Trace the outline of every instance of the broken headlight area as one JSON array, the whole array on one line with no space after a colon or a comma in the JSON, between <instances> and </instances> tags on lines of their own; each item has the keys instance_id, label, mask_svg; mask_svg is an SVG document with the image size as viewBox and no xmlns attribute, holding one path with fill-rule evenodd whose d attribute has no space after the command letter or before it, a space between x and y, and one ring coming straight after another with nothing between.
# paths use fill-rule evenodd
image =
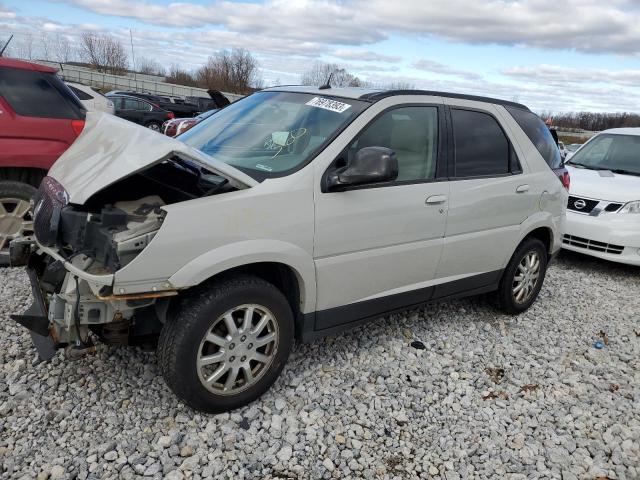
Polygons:
<instances>
[{"instance_id":1,"label":"broken headlight area","mask_svg":"<svg viewBox=\"0 0 640 480\"><path fill-rule=\"evenodd\" d=\"M60 213L58 243L61 253L68 258L81 255L94 261L88 268L95 273L113 273L127 264L150 243L161 225L166 213L160 208L165 204L159 196L148 196L135 201L118 202L104 207L97 213L88 212L81 208L70 206L63 208Z\"/></svg>"},{"instance_id":2,"label":"broken headlight area","mask_svg":"<svg viewBox=\"0 0 640 480\"><path fill-rule=\"evenodd\" d=\"M34 228L36 239L40 245L55 248L64 258L69 259L79 255L93 260L88 271L99 274L113 273L128 264L149 244L161 226L165 216L162 206L235 190L226 179L207 171L191 162L174 157L123 179L96 193L83 205L69 204L68 195L57 181L50 177L44 178L35 200L35 212Z\"/></svg>"}]
</instances>

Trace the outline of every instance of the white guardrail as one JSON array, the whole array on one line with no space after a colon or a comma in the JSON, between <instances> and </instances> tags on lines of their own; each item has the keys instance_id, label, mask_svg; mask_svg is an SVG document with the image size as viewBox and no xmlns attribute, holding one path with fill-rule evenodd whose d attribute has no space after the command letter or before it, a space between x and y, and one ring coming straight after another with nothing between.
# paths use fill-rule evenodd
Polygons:
<instances>
[{"instance_id":1,"label":"white guardrail","mask_svg":"<svg viewBox=\"0 0 640 480\"><path fill-rule=\"evenodd\" d=\"M163 77L143 74L130 74L123 76L101 73L84 67L45 61L38 61L38 63L58 69L59 75L66 81L79 83L102 89L135 91L160 95L180 97L190 96L210 98L206 89L162 82ZM222 92L232 103L243 97L244 95Z\"/></svg>"}]
</instances>

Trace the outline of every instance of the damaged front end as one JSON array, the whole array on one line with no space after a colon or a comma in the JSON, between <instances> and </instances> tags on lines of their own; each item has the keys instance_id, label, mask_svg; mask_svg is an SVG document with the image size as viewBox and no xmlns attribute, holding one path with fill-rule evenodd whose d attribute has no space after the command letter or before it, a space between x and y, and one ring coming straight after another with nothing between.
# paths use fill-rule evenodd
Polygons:
<instances>
[{"instance_id":1,"label":"damaged front end","mask_svg":"<svg viewBox=\"0 0 640 480\"><path fill-rule=\"evenodd\" d=\"M103 342L113 344L143 343L159 331L166 309L161 300L177 294L174 290L126 296L113 295L113 274L134 259L151 241L161 226L166 213L161 207L166 203L157 195L149 195L136 200L121 201L106 205L98 210L69 204L63 188L52 178L46 176L35 199L35 240L23 239L12 246L11 262L26 261L34 299L33 305L22 315L13 315L14 319L30 330L41 359L51 359L57 347L71 345L83 350L91 346L89 331L97 335Z\"/></svg>"},{"instance_id":2,"label":"damaged front end","mask_svg":"<svg viewBox=\"0 0 640 480\"><path fill-rule=\"evenodd\" d=\"M96 129L89 126L43 180L34 200L34 237L17 239L10 244L10 258L13 266L26 265L33 292L34 304L21 315L13 315L14 320L29 329L41 359L49 360L59 347L72 346L71 354L92 348L90 331L108 344L152 344L166 318L170 299L179 293L168 282L128 295L121 287L114 293L116 274L134 260L152 241L162 226L167 214L164 206L245 188L241 172L240 180L224 174L204 162L201 153L190 151L181 143L135 126L123 125L121 120L98 117L93 123L110 123ZM129 136L121 136L118 143L113 142L113 132L125 127ZM118 169L115 154L123 160ZM103 130L112 131L105 140Z\"/></svg>"}]
</instances>

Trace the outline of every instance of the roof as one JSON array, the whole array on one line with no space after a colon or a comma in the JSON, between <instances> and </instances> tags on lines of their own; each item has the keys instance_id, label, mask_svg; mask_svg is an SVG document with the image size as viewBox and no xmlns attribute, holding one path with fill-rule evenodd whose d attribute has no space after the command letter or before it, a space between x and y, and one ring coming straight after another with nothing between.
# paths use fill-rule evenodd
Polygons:
<instances>
[{"instance_id":1,"label":"roof","mask_svg":"<svg viewBox=\"0 0 640 480\"><path fill-rule=\"evenodd\" d=\"M462 99L513 107L522 109L529 110L525 105L518 103L489 97L447 92L409 89L403 90L391 90L367 88L345 87L333 87L326 89L320 89L319 87L305 86L287 86L268 87L265 91L279 91L296 92L345 98L356 99L373 102L392 96L409 95L413 96L420 95Z\"/></svg>"},{"instance_id":2,"label":"roof","mask_svg":"<svg viewBox=\"0 0 640 480\"><path fill-rule=\"evenodd\" d=\"M268 88L262 91L280 91L304 93L316 95L322 95L336 97L355 99L361 99L363 95L382 91L382 90L366 88L346 87L332 87L329 89L320 89L320 87L292 85L285 85Z\"/></svg>"},{"instance_id":3,"label":"roof","mask_svg":"<svg viewBox=\"0 0 640 480\"><path fill-rule=\"evenodd\" d=\"M627 127L625 128L616 128L605 130L598 133L600 134L610 134L627 135L640 136L640 127Z\"/></svg>"},{"instance_id":4,"label":"roof","mask_svg":"<svg viewBox=\"0 0 640 480\"><path fill-rule=\"evenodd\" d=\"M26 70L43 72L44 73L56 73L57 69L44 65L10 58L0 57L0 67L19 69Z\"/></svg>"}]
</instances>

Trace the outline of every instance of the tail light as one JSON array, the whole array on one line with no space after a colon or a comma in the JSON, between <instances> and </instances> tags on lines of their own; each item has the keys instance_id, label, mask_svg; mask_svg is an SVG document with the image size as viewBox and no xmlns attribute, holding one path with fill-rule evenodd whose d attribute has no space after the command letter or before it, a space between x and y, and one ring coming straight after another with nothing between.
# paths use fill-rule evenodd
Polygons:
<instances>
[{"instance_id":1,"label":"tail light","mask_svg":"<svg viewBox=\"0 0 640 480\"><path fill-rule=\"evenodd\" d=\"M167 112L167 118L169 119L173 119L175 118L175 114L172 112Z\"/></svg>"},{"instance_id":2,"label":"tail light","mask_svg":"<svg viewBox=\"0 0 640 480\"><path fill-rule=\"evenodd\" d=\"M76 136L79 136L83 130L83 129L85 125L85 121L83 120L72 120L71 122L71 126Z\"/></svg>"},{"instance_id":3,"label":"tail light","mask_svg":"<svg viewBox=\"0 0 640 480\"><path fill-rule=\"evenodd\" d=\"M558 176L562 184L567 191L569 191L570 187L570 176L569 172L565 171Z\"/></svg>"}]
</instances>

